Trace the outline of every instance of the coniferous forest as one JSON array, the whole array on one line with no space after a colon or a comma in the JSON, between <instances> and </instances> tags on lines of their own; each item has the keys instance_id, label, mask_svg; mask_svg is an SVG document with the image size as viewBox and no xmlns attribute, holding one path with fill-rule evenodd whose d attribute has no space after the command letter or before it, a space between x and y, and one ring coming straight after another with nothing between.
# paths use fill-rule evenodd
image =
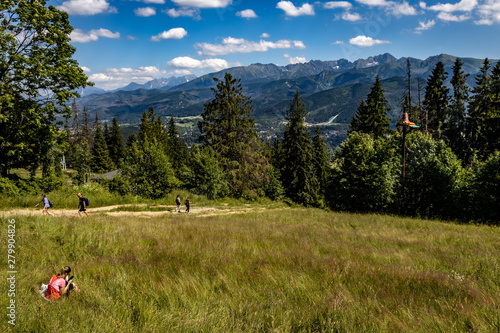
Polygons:
<instances>
[{"instance_id":1,"label":"coniferous forest","mask_svg":"<svg viewBox=\"0 0 500 333\"><path fill-rule=\"evenodd\" d=\"M215 79L216 87L212 88L213 97L205 103L198 126L201 133L197 143L189 147L181 138L173 118L163 120L151 107L143 113L138 134L124 138L116 117L109 125L78 105L76 89L91 84L72 56L76 49L69 44L70 24L66 13L39 4L37 20L33 20L34 9L6 1L4 11L7 18L1 32L0 89L0 189L3 193L50 191L62 186L62 158L72 171L73 184L84 184L93 175L119 170L117 177L98 180L113 192L160 199L174 189L183 188L212 199L228 196L252 201L262 197L293 202L301 205L342 211L382 213L490 223L499 223L500 212L500 61L494 65L485 60L472 88L467 85L462 60L456 59L452 73L447 73L442 63L438 63L425 83L423 98L411 93L411 69L408 62L408 87L400 108L420 127L409 132L405 141L405 178L402 174L403 154L403 136L400 129L391 128L387 115L388 106L381 80L377 77L368 95L360 103L350 125L347 138L332 154L319 128L309 128L306 123L308 112L299 91L295 92L286 115L286 126L281 136L271 142L263 142L256 133L251 97L243 95L240 80L227 73L223 79ZM25 169L32 176L28 179L18 177L12 170ZM38 169L42 172L41 180L35 177Z\"/></svg>"}]
</instances>

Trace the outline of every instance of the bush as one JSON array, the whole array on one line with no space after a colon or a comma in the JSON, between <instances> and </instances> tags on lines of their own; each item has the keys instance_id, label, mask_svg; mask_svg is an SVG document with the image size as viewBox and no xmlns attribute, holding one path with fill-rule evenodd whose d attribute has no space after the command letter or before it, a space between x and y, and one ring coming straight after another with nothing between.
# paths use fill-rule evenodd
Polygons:
<instances>
[{"instance_id":1,"label":"bush","mask_svg":"<svg viewBox=\"0 0 500 333\"><path fill-rule=\"evenodd\" d=\"M118 193L118 194L122 196L131 193L132 189L132 188L129 181L123 177L121 176L117 176L112 179L108 181L107 180L107 184L109 191Z\"/></svg>"},{"instance_id":2,"label":"bush","mask_svg":"<svg viewBox=\"0 0 500 333\"><path fill-rule=\"evenodd\" d=\"M497 151L488 158L478 169L476 173L476 176L472 183L473 201L473 208L474 217L477 219L498 224L500 220L500 152Z\"/></svg>"},{"instance_id":3,"label":"bush","mask_svg":"<svg viewBox=\"0 0 500 333\"><path fill-rule=\"evenodd\" d=\"M0 193L10 196L18 195L20 192L19 188L17 187L16 182L7 178L0 178Z\"/></svg>"}]
</instances>

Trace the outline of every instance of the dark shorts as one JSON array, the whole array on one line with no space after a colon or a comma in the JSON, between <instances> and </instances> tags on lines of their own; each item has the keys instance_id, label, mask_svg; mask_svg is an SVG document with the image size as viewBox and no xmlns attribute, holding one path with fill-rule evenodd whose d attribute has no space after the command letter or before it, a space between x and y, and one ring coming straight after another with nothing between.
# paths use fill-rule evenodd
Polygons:
<instances>
[{"instance_id":1,"label":"dark shorts","mask_svg":"<svg viewBox=\"0 0 500 333\"><path fill-rule=\"evenodd\" d=\"M85 209L87 208L82 207L78 210L82 212L87 210Z\"/></svg>"}]
</instances>

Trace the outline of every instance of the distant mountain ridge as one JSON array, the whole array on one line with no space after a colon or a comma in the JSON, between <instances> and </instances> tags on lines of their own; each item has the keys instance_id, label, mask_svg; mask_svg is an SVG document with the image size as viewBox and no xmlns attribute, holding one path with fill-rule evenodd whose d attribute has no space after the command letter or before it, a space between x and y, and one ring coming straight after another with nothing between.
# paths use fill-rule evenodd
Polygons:
<instances>
[{"instance_id":1,"label":"distant mountain ridge","mask_svg":"<svg viewBox=\"0 0 500 333\"><path fill-rule=\"evenodd\" d=\"M227 71L240 80L244 94L252 98L255 119L257 123L274 124L282 122L287 108L297 89L306 102L311 119L318 123L323 123L336 116L336 120L345 124L349 122L361 99L365 97L377 74L383 81L383 86L392 108L390 115L394 123L399 113L398 104L406 88L406 77L407 61L411 63L412 77L412 90L416 101L417 79L420 79L421 88L424 89L427 79L439 61L443 62L448 75L449 82L456 57L444 54L422 60L414 58L396 58L388 53L351 62L344 59L333 61L314 60L307 63L279 66L272 64L255 64L231 68L202 76L172 87L165 86L155 89L153 83L130 91L123 89L98 95L85 95L79 100L79 104L86 107L91 113L98 112L99 118L105 120L116 116L120 123L138 123L142 113L152 105L158 115L179 117L198 116L203 112L203 104L214 96L210 88L214 86L213 77L222 78ZM469 74L468 85L473 86L475 77L483 63L484 59L462 58L464 72Z\"/></svg>"}]
</instances>

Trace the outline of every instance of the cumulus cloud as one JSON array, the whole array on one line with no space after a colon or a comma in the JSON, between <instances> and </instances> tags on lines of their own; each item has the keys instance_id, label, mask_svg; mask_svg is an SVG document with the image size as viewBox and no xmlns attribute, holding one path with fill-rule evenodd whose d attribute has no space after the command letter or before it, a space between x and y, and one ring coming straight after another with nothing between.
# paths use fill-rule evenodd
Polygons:
<instances>
[{"instance_id":1,"label":"cumulus cloud","mask_svg":"<svg viewBox=\"0 0 500 333\"><path fill-rule=\"evenodd\" d=\"M416 29L415 27L415 33L420 34L424 31L431 29L435 24L436 23L435 20L428 20L427 22L423 21L419 21L419 25Z\"/></svg>"},{"instance_id":2,"label":"cumulus cloud","mask_svg":"<svg viewBox=\"0 0 500 333\"><path fill-rule=\"evenodd\" d=\"M102 13L117 13L117 8L113 7L105 0L71 0L64 2L59 6L57 8L66 12L71 15L86 15L86 16L99 14Z\"/></svg>"},{"instance_id":3,"label":"cumulus cloud","mask_svg":"<svg viewBox=\"0 0 500 333\"><path fill-rule=\"evenodd\" d=\"M332 45L340 45L345 43L342 41L338 41L340 40L333 42Z\"/></svg>"},{"instance_id":4,"label":"cumulus cloud","mask_svg":"<svg viewBox=\"0 0 500 333\"><path fill-rule=\"evenodd\" d=\"M315 15L314 8L313 6L307 3L303 4L301 7L297 7L290 1L281 1L277 4L276 8L282 9L285 13L287 16L298 17L296 16L309 15Z\"/></svg>"},{"instance_id":5,"label":"cumulus cloud","mask_svg":"<svg viewBox=\"0 0 500 333\"><path fill-rule=\"evenodd\" d=\"M369 37L362 35L352 38L349 41L350 44L362 47L370 47L379 44L385 44L390 43L389 41L379 40L371 38L373 37Z\"/></svg>"},{"instance_id":6,"label":"cumulus cloud","mask_svg":"<svg viewBox=\"0 0 500 333\"><path fill-rule=\"evenodd\" d=\"M152 41L159 41L167 39L180 39L184 38L187 34L187 31L183 28L174 28L167 31L164 31L161 33L152 37L151 38Z\"/></svg>"},{"instance_id":7,"label":"cumulus cloud","mask_svg":"<svg viewBox=\"0 0 500 333\"><path fill-rule=\"evenodd\" d=\"M171 0L177 5L183 7L208 8L224 8L232 4L232 0Z\"/></svg>"},{"instance_id":8,"label":"cumulus cloud","mask_svg":"<svg viewBox=\"0 0 500 333\"><path fill-rule=\"evenodd\" d=\"M356 13L345 12L339 17L342 19L346 21L350 21L353 22L357 21L362 20L362 18L360 14Z\"/></svg>"},{"instance_id":9,"label":"cumulus cloud","mask_svg":"<svg viewBox=\"0 0 500 333\"><path fill-rule=\"evenodd\" d=\"M289 59L289 63L291 64L306 63L308 62L304 56L291 57L290 55L286 54L284 54L284 57Z\"/></svg>"},{"instance_id":10,"label":"cumulus cloud","mask_svg":"<svg viewBox=\"0 0 500 333\"><path fill-rule=\"evenodd\" d=\"M269 38L270 36L271 35L267 33L263 33L260 37L261 38Z\"/></svg>"},{"instance_id":11,"label":"cumulus cloud","mask_svg":"<svg viewBox=\"0 0 500 333\"><path fill-rule=\"evenodd\" d=\"M181 68L185 70L188 69L207 69L207 68L219 71L230 67L229 63L223 59L215 58L200 60L195 59L190 57L185 56L183 57L177 57L167 62L167 65L174 68Z\"/></svg>"},{"instance_id":12,"label":"cumulus cloud","mask_svg":"<svg viewBox=\"0 0 500 333\"><path fill-rule=\"evenodd\" d=\"M169 9L166 11L167 15L173 18L182 17L191 17L195 19L196 20L200 20L201 18L200 14L200 10L195 8L182 8L178 9L172 8L173 9Z\"/></svg>"},{"instance_id":13,"label":"cumulus cloud","mask_svg":"<svg viewBox=\"0 0 500 333\"><path fill-rule=\"evenodd\" d=\"M134 9L134 13L138 16L145 17L153 16L156 15L156 9L152 7L142 7L144 8L140 8Z\"/></svg>"},{"instance_id":14,"label":"cumulus cloud","mask_svg":"<svg viewBox=\"0 0 500 333\"><path fill-rule=\"evenodd\" d=\"M101 37L117 39L121 37L119 32L114 33L107 29L101 29L95 29L88 31L90 32L85 32L80 29L76 29L71 32L70 37L72 42L79 43L85 43L89 42L96 41Z\"/></svg>"},{"instance_id":15,"label":"cumulus cloud","mask_svg":"<svg viewBox=\"0 0 500 333\"><path fill-rule=\"evenodd\" d=\"M165 4L165 0L143 0L144 3L153 4Z\"/></svg>"},{"instance_id":16,"label":"cumulus cloud","mask_svg":"<svg viewBox=\"0 0 500 333\"><path fill-rule=\"evenodd\" d=\"M255 12L251 9L247 9L236 13L236 15L240 17L249 19L252 18L257 18L257 16Z\"/></svg>"},{"instance_id":17,"label":"cumulus cloud","mask_svg":"<svg viewBox=\"0 0 500 333\"><path fill-rule=\"evenodd\" d=\"M500 1L494 0L488 0L482 4L478 8L478 12L480 19L475 21L476 24L481 25L491 25L494 23L500 23Z\"/></svg>"},{"instance_id":18,"label":"cumulus cloud","mask_svg":"<svg viewBox=\"0 0 500 333\"><path fill-rule=\"evenodd\" d=\"M373 7L388 7L392 5L393 3L394 2L383 0L356 0L356 2L361 3L361 4Z\"/></svg>"},{"instance_id":19,"label":"cumulus cloud","mask_svg":"<svg viewBox=\"0 0 500 333\"><path fill-rule=\"evenodd\" d=\"M411 6L408 2L405 1L401 3L396 3L390 6L392 12L395 16L400 17L406 15L417 15L417 12L415 8Z\"/></svg>"},{"instance_id":20,"label":"cumulus cloud","mask_svg":"<svg viewBox=\"0 0 500 333\"><path fill-rule=\"evenodd\" d=\"M435 5L426 8L430 10L435 11L450 13L457 11L469 12L476 8L478 4L478 0L461 0L460 2L453 4L447 3L443 4L439 3Z\"/></svg>"},{"instance_id":21,"label":"cumulus cloud","mask_svg":"<svg viewBox=\"0 0 500 333\"><path fill-rule=\"evenodd\" d=\"M83 71L85 73L89 73L91 72L90 68L89 68L85 66L80 66L80 67Z\"/></svg>"},{"instance_id":22,"label":"cumulus cloud","mask_svg":"<svg viewBox=\"0 0 500 333\"><path fill-rule=\"evenodd\" d=\"M346 9L350 9L352 8L352 4L350 2L344 1L331 1L324 3L323 6L326 9L335 9L339 8Z\"/></svg>"},{"instance_id":23,"label":"cumulus cloud","mask_svg":"<svg viewBox=\"0 0 500 333\"><path fill-rule=\"evenodd\" d=\"M436 16L440 19L444 21L459 22L465 21L471 18L470 17L470 16L464 14L462 15L455 15L445 12L441 12Z\"/></svg>"},{"instance_id":24,"label":"cumulus cloud","mask_svg":"<svg viewBox=\"0 0 500 333\"><path fill-rule=\"evenodd\" d=\"M157 69L155 66L146 66L148 67L130 68L111 68L100 73L96 73L89 76L89 80L96 83L96 85L104 89L115 89L126 85L131 82L135 82L141 84L152 80L156 77L166 74L166 71Z\"/></svg>"},{"instance_id":25,"label":"cumulus cloud","mask_svg":"<svg viewBox=\"0 0 500 333\"><path fill-rule=\"evenodd\" d=\"M302 41L294 40L280 40L276 42L261 40L258 42L246 40L242 38L237 38L228 37L223 39L223 44L196 43L195 46L197 48L202 50L198 52L199 55L210 56L222 55L232 53L266 52L270 49L305 49L306 47Z\"/></svg>"}]
</instances>

